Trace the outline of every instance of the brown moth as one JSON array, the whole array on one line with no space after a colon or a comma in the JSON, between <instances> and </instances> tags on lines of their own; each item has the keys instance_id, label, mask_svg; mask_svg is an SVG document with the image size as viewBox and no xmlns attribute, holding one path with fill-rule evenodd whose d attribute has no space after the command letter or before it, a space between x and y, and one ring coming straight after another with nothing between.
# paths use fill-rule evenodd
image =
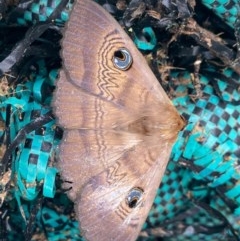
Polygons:
<instances>
[{"instance_id":1,"label":"brown moth","mask_svg":"<svg viewBox=\"0 0 240 241\"><path fill-rule=\"evenodd\" d=\"M77 0L75 4L65 31L62 43L62 55L63 65L57 85L54 100L54 107L58 122L64 129L64 135L60 148L60 157L59 166L66 188L70 188L68 195L75 204L75 209L82 234L88 241L131 241L136 240L151 207L158 187L163 176L171 151L172 146L179 132L185 124L179 115L148 66L144 58L136 48L131 40L118 24L102 7L90 0Z\"/></svg>"}]
</instances>

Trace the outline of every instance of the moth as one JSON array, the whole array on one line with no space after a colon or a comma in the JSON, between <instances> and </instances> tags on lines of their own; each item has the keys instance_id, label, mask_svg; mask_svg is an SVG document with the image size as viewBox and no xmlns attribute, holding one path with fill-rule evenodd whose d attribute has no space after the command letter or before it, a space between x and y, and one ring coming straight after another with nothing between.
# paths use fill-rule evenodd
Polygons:
<instances>
[{"instance_id":1,"label":"moth","mask_svg":"<svg viewBox=\"0 0 240 241\"><path fill-rule=\"evenodd\" d=\"M171 102L147 64L144 58L136 48L131 40L118 23L98 4L89 0L76 1L65 30L62 42L62 58L63 64L57 83L53 104L58 123L64 130L64 136L59 149L59 167L62 178L66 181L63 186L68 189L68 196L75 204L75 210L80 226L81 233L88 241L131 241L136 240L145 221L164 173L171 151L172 146L175 141L179 131L184 127L185 123Z\"/></svg>"}]
</instances>

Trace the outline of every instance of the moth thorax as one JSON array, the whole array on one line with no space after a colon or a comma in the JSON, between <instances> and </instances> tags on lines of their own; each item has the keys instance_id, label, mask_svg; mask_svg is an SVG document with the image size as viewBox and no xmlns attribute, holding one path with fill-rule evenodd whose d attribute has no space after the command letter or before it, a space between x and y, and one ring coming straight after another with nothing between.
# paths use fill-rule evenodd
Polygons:
<instances>
[{"instance_id":1,"label":"moth thorax","mask_svg":"<svg viewBox=\"0 0 240 241\"><path fill-rule=\"evenodd\" d=\"M162 123L155 118L151 116L145 116L133 122L128 125L128 131L140 134L149 136L152 135L156 134L158 131L158 130L163 128Z\"/></svg>"},{"instance_id":2,"label":"moth thorax","mask_svg":"<svg viewBox=\"0 0 240 241\"><path fill-rule=\"evenodd\" d=\"M133 122L128 125L128 131L131 132L136 133L147 136L158 136L158 137L167 141L175 141L176 138L178 133L182 127L183 126L182 119L177 116L179 118L173 118L176 116L173 116L170 120L169 118L165 119L161 117L155 116L144 116Z\"/></svg>"}]
</instances>

